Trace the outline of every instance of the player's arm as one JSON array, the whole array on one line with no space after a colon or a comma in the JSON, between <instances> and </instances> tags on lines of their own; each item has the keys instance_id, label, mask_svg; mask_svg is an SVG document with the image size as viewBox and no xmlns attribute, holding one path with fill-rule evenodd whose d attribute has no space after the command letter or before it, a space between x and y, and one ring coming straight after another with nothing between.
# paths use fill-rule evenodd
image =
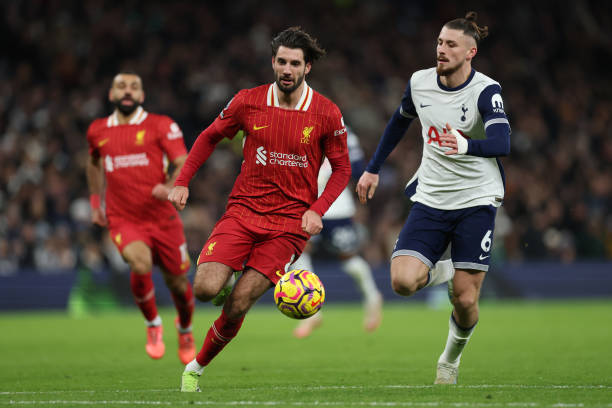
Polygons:
<instances>
[{"instance_id":1,"label":"player's arm","mask_svg":"<svg viewBox=\"0 0 612 408\"><path fill-rule=\"evenodd\" d=\"M496 84L486 87L481 93L478 100L478 107L485 129L486 138L481 140L466 139L456 130L447 124L444 132L440 138L440 145L443 147L449 147L452 149L445 152L446 155L459 154L465 154L482 157L494 157L507 156L510 151L510 135L511 131L509 123L504 111L501 95L501 87Z\"/></svg>"},{"instance_id":2,"label":"player's arm","mask_svg":"<svg viewBox=\"0 0 612 408\"><path fill-rule=\"evenodd\" d=\"M166 183L159 183L153 187L152 194L156 199L161 200L167 200L169 196L170 191L173 187L176 180L181 170L184 165L187 158L187 154L184 154L173 159L171 163L174 170L172 172Z\"/></svg>"},{"instance_id":3,"label":"player's arm","mask_svg":"<svg viewBox=\"0 0 612 408\"><path fill-rule=\"evenodd\" d=\"M170 192L168 198L177 209L181 210L185 207L189 193L188 186L191 180L197 171L210 156L219 142L225 137L232 139L241 127L241 116L243 104L243 97L247 91L243 89L231 99L213 123L204 130L197 138L182 167L178 176L174 182L174 186Z\"/></svg>"},{"instance_id":4,"label":"player's arm","mask_svg":"<svg viewBox=\"0 0 612 408\"><path fill-rule=\"evenodd\" d=\"M168 200L179 210L184 209L189 195L188 185L197 171L211 155L219 141L225 137L217 129L214 122L201 133L196 140L191 150L187 156L173 183L174 187L170 191L168 195Z\"/></svg>"},{"instance_id":5,"label":"player's arm","mask_svg":"<svg viewBox=\"0 0 612 408\"><path fill-rule=\"evenodd\" d=\"M86 174L88 186L90 194L90 203L92 212L91 219L93 223L102 226L106 226L107 224L106 218L104 212L101 207L101 200L104 184L104 172L102 166L102 158L98 155L90 154L86 167Z\"/></svg>"},{"instance_id":6,"label":"player's arm","mask_svg":"<svg viewBox=\"0 0 612 408\"><path fill-rule=\"evenodd\" d=\"M378 174L382 165L389 155L397 145L414 119L417 117L416 109L412 100L410 86L410 82L406 89L400 106L395 112L389 121L384 131L375 153L359 180L356 189L360 202L364 204L373 197L375 191L378 185L379 178Z\"/></svg>"},{"instance_id":7,"label":"player's arm","mask_svg":"<svg viewBox=\"0 0 612 408\"><path fill-rule=\"evenodd\" d=\"M332 172L322 193L305 213L302 218L302 229L312 235L320 232L322 228L322 217L332 204L339 196L348 184L351 174L351 167L347 144L347 129L344 124L340 111L336 107L337 113L329 118L330 127L323 141L323 153L327 158L332 168Z\"/></svg>"}]
</instances>

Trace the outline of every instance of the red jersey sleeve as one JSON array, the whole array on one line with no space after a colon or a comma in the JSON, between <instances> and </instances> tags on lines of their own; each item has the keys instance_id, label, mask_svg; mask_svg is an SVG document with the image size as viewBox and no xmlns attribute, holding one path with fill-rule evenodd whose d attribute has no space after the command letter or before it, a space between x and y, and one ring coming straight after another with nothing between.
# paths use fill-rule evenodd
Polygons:
<instances>
[{"instance_id":1,"label":"red jersey sleeve","mask_svg":"<svg viewBox=\"0 0 612 408\"><path fill-rule=\"evenodd\" d=\"M167 116L163 116L159 123L160 141L163 150L168 156L168 158L171 162L178 157L187 154L187 152L183 138L183 134L177 123Z\"/></svg>"},{"instance_id":2,"label":"red jersey sleeve","mask_svg":"<svg viewBox=\"0 0 612 408\"><path fill-rule=\"evenodd\" d=\"M89 155L96 157L96 158L100 156L99 151L96 145L95 138L96 140L96 133L95 129L99 126L97 126L97 121L93 121L89 126L86 134L87 138Z\"/></svg>"},{"instance_id":3,"label":"red jersey sleeve","mask_svg":"<svg viewBox=\"0 0 612 408\"><path fill-rule=\"evenodd\" d=\"M174 184L174 185L187 187L194 175L213 152L217 143L225 137L232 139L241 127L240 114L242 110L243 98L245 89L234 96L228 103L213 123L199 135L194 144L181 171Z\"/></svg>"},{"instance_id":4,"label":"red jersey sleeve","mask_svg":"<svg viewBox=\"0 0 612 408\"><path fill-rule=\"evenodd\" d=\"M347 144L347 131L341 114L337 106L333 105L333 109L332 113L328 118L328 125L325 137L323 141L323 147L325 156L329 159L332 169L332 174L324 190L321 195L312 205L310 209L322 216L329 208L342 192L349 182L351 170Z\"/></svg>"},{"instance_id":5,"label":"red jersey sleeve","mask_svg":"<svg viewBox=\"0 0 612 408\"><path fill-rule=\"evenodd\" d=\"M213 123L216 130L225 137L232 139L242 127L241 119L246 95L248 91L246 90L241 90L231 99Z\"/></svg>"}]
</instances>

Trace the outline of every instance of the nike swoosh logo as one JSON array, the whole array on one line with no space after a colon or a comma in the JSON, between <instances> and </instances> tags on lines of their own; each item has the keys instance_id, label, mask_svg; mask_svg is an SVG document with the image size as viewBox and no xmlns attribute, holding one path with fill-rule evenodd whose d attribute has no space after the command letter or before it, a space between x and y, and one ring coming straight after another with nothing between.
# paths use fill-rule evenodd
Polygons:
<instances>
[{"instance_id":1,"label":"nike swoosh logo","mask_svg":"<svg viewBox=\"0 0 612 408\"><path fill-rule=\"evenodd\" d=\"M479 260L483 260L491 256L489 255L485 256L481 255L479 256Z\"/></svg>"},{"instance_id":2,"label":"nike swoosh logo","mask_svg":"<svg viewBox=\"0 0 612 408\"><path fill-rule=\"evenodd\" d=\"M425 105L421 103L420 106L420 108L423 108L431 106L431 104L429 104Z\"/></svg>"},{"instance_id":3,"label":"nike swoosh logo","mask_svg":"<svg viewBox=\"0 0 612 408\"><path fill-rule=\"evenodd\" d=\"M98 147L100 147L107 143L109 140L109 138L105 138L107 139L104 139L99 142L98 143Z\"/></svg>"},{"instance_id":4,"label":"nike swoosh logo","mask_svg":"<svg viewBox=\"0 0 612 408\"><path fill-rule=\"evenodd\" d=\"M269 125L260 126L255 125L253 126L253 130L256 130L254 131L269 127Z\"/></svg>"}]
</instances>

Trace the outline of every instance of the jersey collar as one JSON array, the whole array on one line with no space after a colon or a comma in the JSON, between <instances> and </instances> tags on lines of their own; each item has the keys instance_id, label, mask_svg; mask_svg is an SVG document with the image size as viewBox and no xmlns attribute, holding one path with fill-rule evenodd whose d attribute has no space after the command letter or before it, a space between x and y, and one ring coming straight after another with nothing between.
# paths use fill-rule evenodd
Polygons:
<instances>
[{"instance_id":1,"label":"jersey collar","mask_svg":"<svg viewBox=\"0 0 612 408\"><path fill-rule=\"evenodd\" d=\"M465 82L456 87L452 88L450 88L442 84L440 80L440 76L438 74L437 77L437 81L438 85L442 90L447 91L457 91L462 89L468 85L474 77L476 71L473 67L470 73L470 74Z\"/></svg>"},{"instance_id":2,"label":"jersey collar","mask_svg":"<svg viewBox=\"0 0 612 408\"><path fill-rule=\"evenodd\" d=\"M302 94L293 110L307 111L311 103L313 95L313 91L304 80L304 85ZM281 107L280 106L278 98L278 94L280 91L276 83L272 83L269 87L267 94L267 106Z\"/></svg>"},{"instance_id":3,"label":"jersey collar","mask_svg":"<svg viewBox=\"0 0 612 408\"><path fill-rule=\"evenodd\" d=\"M149 114L140 105L136 111L133 117L129 120L129 125L137 125L142 123L146 118ZM107 127L119 126L119 122L118 118L117 111L115 111L107 118Z\"/></svg>"}]
</instances>

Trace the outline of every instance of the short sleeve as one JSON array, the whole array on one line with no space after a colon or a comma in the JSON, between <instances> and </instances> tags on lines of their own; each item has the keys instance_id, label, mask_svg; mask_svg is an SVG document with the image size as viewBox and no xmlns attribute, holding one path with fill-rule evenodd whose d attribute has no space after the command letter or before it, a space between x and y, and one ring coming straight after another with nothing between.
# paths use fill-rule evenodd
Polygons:
<instances>
[{"instance_id":1,"label":"short sleeve","mask_svg":"<svg viewBox=\"0 0 612 408\"><path fill-rule=\"evenodd\" d=\"M213 123L217 131L229 139L233 139L234 137L242 127L242 116L243 108L246 96L247 90L241 90L230 100Z\"/></svg>"},{"instance_id":2,"label":"short sleeve","mask_svg":"<svg viewBox=\"0 0 612 408\"><path fill-rule=\"evenodd\" d=\"M100 154L98 149L95 144L96 134L95 130L96 126L95 125L95 121L89 125L86 135L87 138L89 155L96 158L100 157Z\"/></svg>"},{"instance_id":3,"label":"short sleeve","mask_svg":"<svg viewBox=\"0 0 612 408\"><path fill-rule=\"evenodd\" d=\"M183 134L178 124L168 117L164 116L160 122L159 126L159 130L161 137L161 144L163 149L166 153L170 161L172 161L178 157L187 154L187 151L184 143Z\"/></svg>"},{"instance_id":4,"label":"short sleeve","mask_svg":"<svg viewBox=\"0 0 612 408\"><path fill-rule=\"evenodd\" d=\"M411 91L411 85L410 80L407 85L401 100L400 109L400 114L404 117L410 119L416 118L418 115L416 111L416 108L413 101Z\"/></svg>"},{"instance_id":5,"label":"short sleeve","mask_svg":"<svg viewBox=\"0 0 612 408\"><path fill-rule=\"evenodd\" d=\"M510 126L504 109L504 103L501 94L501 88L499 84L493 84L484 88L481 92L478 99L478 108L482 118L485 129L494 124L501 124Z\"/></svg>"}]
</instances>

